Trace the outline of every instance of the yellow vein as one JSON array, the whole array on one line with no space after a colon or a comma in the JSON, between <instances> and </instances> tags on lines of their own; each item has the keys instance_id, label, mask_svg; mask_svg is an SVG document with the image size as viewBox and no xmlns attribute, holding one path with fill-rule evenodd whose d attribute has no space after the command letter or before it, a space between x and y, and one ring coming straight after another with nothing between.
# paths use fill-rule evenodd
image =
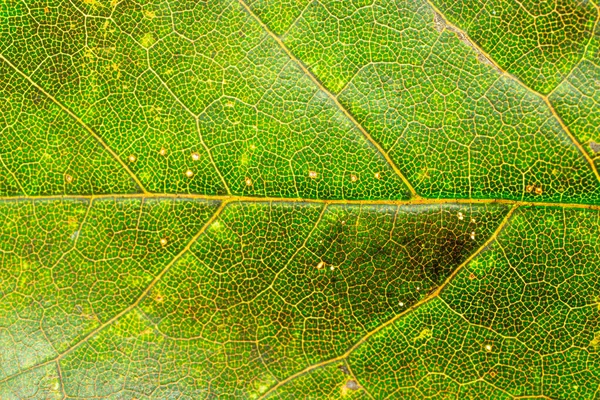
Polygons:
<instances>
[{"instance_id":1,"label":"yellow vein","mask_svg":"<svg viewBox=\"0 0 600 400\"><path fill-rule=\"evenodd\" d=\"M359 386L367 396L369 399L374 400L375 398L366 388L366 387L360 384L360 382L357 377L352 370L350 363L346 360L345 359L344 364L345 366L352 377Z\"/></svg>"},{"instance_id":2,"label":"yellow vein","mask_svg":"<svg viewBox=\"0 0 600 400\"><path fill-rule=\"evenodd\" d=\"M520 206L515 204L507 213L496 229L486 242L475 251L453 271L453 273L432 293L423 299L417 302L392 318L366 334L344 353L341 355L325 361L309 366L285 379L280 381L261 396L260 399L264 399L280 387L286 384L296 378L315 369L328 365L335 362L347 359L351 353L367 341L371 337L385 328L393 324L399 319L435 298L445 289L458 273L485 249L492 244L503 230L516 210Z\"/></svg>"},{"instance_id":3,"label":"yellow vein","mask_svg":"<svg viewBox=\"0 0 600 400\"><path fill-rule=\"evenodd\" d=\"M497 64L495 60L476 43L472 40L466 32L449 21L439 9L429 0L427 2L434 12L435 12L444 19L444 23L452 29L449 30L459 33L465 37L473 48L482 55L499 71L516 82L526 90L542 99L553 116L557 121L563 130L588 163L596 178L600 183L600 175L593 161L590 156L585 150L579 141L575 137L559 115L555 110L550 101L547 95L545 95L528 86L516 76L510 73L499 65Z\"/></svg>"},{"instance_id":4,"label":"yellow vein","mask_svg":"<svg viewBox=\"0 0 600 400\"><path fill-rule=\"evenodd\" d=\"M170 269L191 247L197 240L216 219L222 212L227 205L229 201L223 201L210 218L202 227L191 239L185 247L177 254L173 258L156 276L132 304L90 332L81 340L74 344L54 358L32 366L22 370L16 373L3 378L0 383L5 382L17 376L45 365L52 363L57 362L64 357L85 343L91 338L129 312L143 301L156 284Z\"/></svg>"},{"instance_id":5,"label":"yellow vein","mask_svg":"<svg viewBox=\"0 0 600 400\"><path fill-rule=\"evenodd\" d=\"M402 206L454 204L459 205L472 205L499 204L513 206L553 207L579 209L600 210L600 204L588 204L517 200L503 199L460 199L455 198L439 199L415 198L408 200L360 200L293 198L279 197L259 197L227 195L179 194L141 193L132 193L130 194L71 195L13 196L0 196L0 202L33 201L77 201L100 200L140 199L155 200L183 200L216 201L262 203L287 203L366 206Z\"/></svg>"},{"instance_id":6,"label":"yellow vein","mask_svg":"<svg viewBox=\"0 0 600 400\"><path fill-rule=\"evenodd\" d=\"M101 137L97 134L80 118L72 111L60 102L42 87L35 82L26 74L9 61L4 55L0 54L0 58L15 71L25 79L33 86L51 100L72 118L101 144L104 148L125 170L144 193L148 193L148 192L138 178L115 152L105 143Z\"/></svg>"},{"instance_id":7,"label":"yellow vein","mask_svg":"<svg viewBox=\"0 0 600 400\"><path fill-rule=\"evenodd\" d=\"M387 153L371 136L362 125L358 123L352 115L338 100L336 96L323 86L323 85L308 69L300 60L296 58L279 37L266 26L262 21L243 0L238 0L244 9L255 19L268 35L274 39L291 60L293 60L312 81L316 84L319 89L329 97L344 114L360 131L364 136L379 152L385 159L390 166L401 179L410 191L413 197L419 197L414 188L393 161Z\"/></svg>"}]
</instances>

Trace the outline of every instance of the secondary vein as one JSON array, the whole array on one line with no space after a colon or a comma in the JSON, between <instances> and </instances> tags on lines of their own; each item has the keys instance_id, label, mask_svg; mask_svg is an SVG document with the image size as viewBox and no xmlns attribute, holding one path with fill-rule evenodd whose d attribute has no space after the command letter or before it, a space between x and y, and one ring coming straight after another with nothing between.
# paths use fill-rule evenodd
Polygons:
<instances>
[{"instance_id":1,"label":"secondary vein","mask_svg":"<svg viewBox=\"0 0 600 400\"><path fill-rule=\"evenodd\" d=\"M266 24L259 18L243 0L237 0L252 18L256 20L266 33L273 38L287 55L292 60L300 67L307 77L311 79L323 93L325 93L336 105L339 109L377 150L384 158L388 164L400 178L407 187L413 197L418 198L420 197L414 188L380 144L374 140L370 134L366 130L339 101L335 95L326 88L323 85L308 69L300 60L296 58L289 48L283 42L280 37L270 30Z\"/></svg>"},{"instance_id":2,"label":"secondary vein","mask_svg":"<svg viewBox=\"0 0 600 400\"><path fill-rule=\"evenodd\" d=\"M507 213L494 232L488 239L453 271L451 275L433 292L426 297L412 305L402 312L380 325L363 336L351 347L344 353L331 359L320 362L307 367L272 386L258 400L264 399L276 390L298 377L313 370L330 364L339 361L347 359L353 351L354 351L374 335L394 323L399 319L435 298L444 290L463 268L467 265L484 250L493 243L508 223L511 217L520 205L515 204Z\"/></svg>"},{"instance_id":3,"label":"secondary vein","mask_svg":"<svg viewBox=\"0 0 600 400\"><path fill-rule=\"evenodd\" d=\"M124 162L104 141L94 130L72 111L37 83L30 77L22 71L3 55L0 53L0 59L4 61L9 66L26 80L34 87L57 105L67 114L73 119L97 141L121 166L130 176L141 190L145 193L148 193L144 186L138 178Z\"/></svg>"}]
</instances>

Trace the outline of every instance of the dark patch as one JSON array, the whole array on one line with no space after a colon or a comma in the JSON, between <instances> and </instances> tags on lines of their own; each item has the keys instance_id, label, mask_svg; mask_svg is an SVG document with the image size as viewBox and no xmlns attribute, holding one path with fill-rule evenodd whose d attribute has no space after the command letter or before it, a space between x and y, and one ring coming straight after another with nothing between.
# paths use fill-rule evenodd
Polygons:
<instances>
[{"instance_id":1,"label":"dark patch","mask_svg":"<svg viewBox=\"0 0 600 400\"><path fill-rule=\"evenodd\" d=\"M350 374L348 368L347 369L346 365L342 364L338 366L338 368L343 374L348 375Z\"/></svg>"}]
</instances>

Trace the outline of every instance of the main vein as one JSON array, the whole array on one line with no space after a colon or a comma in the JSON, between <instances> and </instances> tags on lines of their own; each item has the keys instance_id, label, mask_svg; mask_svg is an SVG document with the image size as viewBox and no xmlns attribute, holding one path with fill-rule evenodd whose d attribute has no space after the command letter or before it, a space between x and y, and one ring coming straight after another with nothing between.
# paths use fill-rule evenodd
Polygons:
<instances>
[{"instance_id":1,"label":"main vein","mask_svg":"<svg viewBox=\"0 0 600 400\"><path fill-rule=\"evenodd\" d=\"M141 190L145 193L148 192L138 178L116 153L104 141L97 133L78 116L56 98L39 85L29 76L22 71L9 60L4 55L0 54L0 59L4 61L9 66L26 80L34 87L51 100L73 119L97 141L121 166L130 176Z\"/></svg>"},{"instance_id":2,"label":"main vein","mask_svg":"<svg viewBox=\"0 0 600 400\"><path fill-rule=\"evenodd\" d=\"M413 197L418 198L419 196L414 188L380 144L374 140L370 134L366 130L340 102L334 94L328 90L306 66L299 60L276 34L259 18L243 0L238 0L244 9L256 20L266 33L274 39L291 60L295 62L302 70L317 86L322 92L326 94L352 123L379 152L384 157L388 164L401 179L407 187Z\"/></svg>"},{"instance_id":3,"label":"main vein","mask_svg":"<svg viewBox=\"0 0 600 400\"><path fill-rule=\"evenodd\" d=\"M258 400L262 400L282 386L296 378L313 370L348 358L350 354L367 341L371 337L385 328L391 325L401 318L435 298L443 291L458 274L461 270L483 251L493 243L508 223L511 217L519 206L516 203L507 213L494 232L485 242L457 267L447 279L433 292L424 298L364 335L352 346L344 353L331 359L314 364L280 381L267 390Z\"/></svg>"},{"instance_id":4,"label":"main vein","mask_svg":"<svg viewBox=\"0 0 600 400\"><path fill-rule=\"evenodd\" d=\"M118 200L124 199L187 200L214 201L267 203L289 203L312 204L373 206L404 206L458 204L496 204L524 206L571 208L579 209L600 210L600 204L589 204L554 202L501 199L489 199L447 198L431 199L418 197L407 200L392 200L388 199L380 200L320 199L276 197L260 197L229 195L176 194L146 193L133 193L131 194L107 194L85 195L52 195L30 196L0 196L0 202L23 201L81 201L109 199Z\"/></svg>"}]
</instances>

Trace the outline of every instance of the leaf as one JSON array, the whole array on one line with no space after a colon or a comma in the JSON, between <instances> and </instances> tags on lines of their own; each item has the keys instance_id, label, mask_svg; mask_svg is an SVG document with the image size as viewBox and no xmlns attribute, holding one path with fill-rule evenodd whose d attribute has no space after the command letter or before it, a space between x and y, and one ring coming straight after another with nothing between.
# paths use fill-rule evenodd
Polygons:
<instances>
[{"instance_id":1,"label":"leaf","mask_svg":"<svg viewBox=\"0 0 600 400\"><path fill-rule=\"evenodd\" d=\"M600 10L594 2L398 0L367 2L249 0L144 2L91 0L37 2L6 0L0 6L0 399L100 398L416 398L521 398L592 399L600 386L599 266L600 260L599 90Z\"/></svg>"}]
</instances>

